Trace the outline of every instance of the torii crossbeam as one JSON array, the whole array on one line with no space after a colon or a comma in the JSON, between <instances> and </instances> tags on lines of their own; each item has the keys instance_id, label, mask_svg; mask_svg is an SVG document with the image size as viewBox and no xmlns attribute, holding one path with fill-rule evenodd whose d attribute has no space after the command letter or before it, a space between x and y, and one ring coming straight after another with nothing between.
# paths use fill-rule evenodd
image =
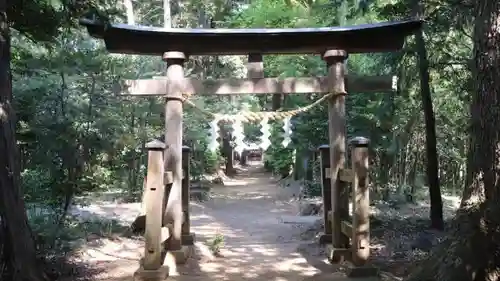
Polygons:
<instances>
[{"instance_id":1,"label":"torii crossbeam","mask_svg":"<svg viewBox=\"0 0 500 281\"><path fill-rule=\"evenodd\" d=\"M328 93L329 90L327 77L308 77L304 78L258 78L236 79L201 80L194 78L186 78L178 82L185 93L195 93L201 95L219 95L252 94L258 95L267 94L299 94ZM353 93L374 93L387 92L396 90L396 76L357 76L347 75L346 80L346 87L348 92ZM151 79L126 80L121 95L158 96L162 96L166 95L169 82L168 77L155 77Z\"/></svg>"},{"instance_id":2,"label":"torii crossbeam","mask_svg":"<svg viewBox=\"0 0 500 281\"><path fill-rule=\"evenodd\" d=\"M81 22L92 36L104 40L108 51L115 53L162 56L167 65L166 76L162 79L139 80L127 83L123 95L161 95L165 97L165 123L164 170L171 175L165 217L174 221L166 251L173 253L181 251L183 246L181 228L183 217L181 202L182 160L182 129L183 93L212 95L245 94L268 94L325 93L334 94L328 101L329 137L329 173L323 178L330 178L332 192L323 192L330 195L332 210L328 213L331 220L328 231L331 237L331 250L328 254L332 262L340 261L339 256L350 252L346 243L346 237L342 232L342 217L346 211L344 207L348 195L339 175L344 171L346 149L345 130L345 97L348 90L352 92L385 92L394 90L394 81L391 76L367 77L346 76L345 62L349 53L366 53L398 51L402 48L406 37L421 28L422 20L412 20L361 25L346 27L304 28L292 29L190 29L162 28L103 23L86 19ZM248 79L197 80L185 77L183 65L190 55L249 55ZM328 73L327 77L303 78L264 78L262 56L268 54L300 54L320 54L326 63ZM356 218L353 222L351 241L360 242L352 247L364 250L354 250L351 254L355 267L363 268L368 258L369 222L368 198L364 196L356 207ZM156 243L146 244L145 260L136 277L162 280L164 272L158 253L160 244ZM156 219L154 225L148 223L150 237L161 237L161 226ZM163 196L148 195L151 200L157 200ZM149 202L145 203L158 206L158 202ZM151 187L151 192L162 190ZM367 188L366 182L363 178L363 188ZM158 180L157 184L163 184L163 180Z\"/></svg>"}]
</instances>

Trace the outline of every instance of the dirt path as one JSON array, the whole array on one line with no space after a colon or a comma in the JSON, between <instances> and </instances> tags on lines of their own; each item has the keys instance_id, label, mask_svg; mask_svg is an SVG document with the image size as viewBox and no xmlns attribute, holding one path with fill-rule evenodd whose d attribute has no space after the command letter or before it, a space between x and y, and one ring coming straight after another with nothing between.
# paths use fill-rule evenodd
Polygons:
<instances>
[{"instance_id":1,"label":"dirt path","mask_svg":"<svg viewBox=\"0 0 500 281\"><path fill-rule=\"evenodd\" d=\"M297 250L307 242L300 239L300 233L313 222L304 222L304 218L296 216L298 212L297 204L291 201L289 195L267 174L260 172L259 167L254 167L225 182L224 186L213 187L211 199L204 203L191 203L192 225L192 232L196 233L196 255L184 265L171 269L171 280L298 280L332 280L332 275L341 276L337 268L327 263L322 256L307 255ZM137 268L137 260L141 254L143 245L141 241L126 239L117 241L110 241L106 244L88 248L85 253L87 262L91 263L102 272L96 276L97 280L130 280L133 273ZM224 245L221 251L222 257L211 257L206 243L217 234L224 236ZM129 215L134 212L125 210L127 204L122 204L120 213Z\"/></svg>"}]
</instances>

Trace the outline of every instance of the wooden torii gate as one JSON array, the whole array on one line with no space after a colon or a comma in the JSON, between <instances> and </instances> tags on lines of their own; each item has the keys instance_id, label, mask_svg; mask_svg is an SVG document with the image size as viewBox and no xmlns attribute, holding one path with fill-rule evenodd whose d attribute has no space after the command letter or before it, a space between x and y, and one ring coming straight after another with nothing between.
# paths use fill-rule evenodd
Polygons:
<instances>
[{"instance_id":1,"label":"wooden torii gate","mask_svg":"<svg viewBox=\"0 0 500 281\"><path fill-rule=\"evenodd\" d=\"M347 252L341 232L341 221L338 216L341 211L339 195L345 187L340 180L340 175L345 163L346 143L345 98L347 91L365 93L391 91L394 87L394 80L392 76L360 77L347 75L345 62L349 53L391 52L401 50L405 37L422 27L422 20L413 20L342 27L279 29L170 29L119 24L106 24L85 19L80 22L93 37L104 39L108 51L115 53L161 56L167 65L165 78L159 79L150 79L127 81L125 95L156 96L165 96L165 143L151 143L151 163L162 173L168 174L171 184L166 202L165 218L174 222L166 250L175 253L183 250L181 225L183 218L181 198L182 164L182 121L184 94L221 95L244 94L289 94L330 93L334 94L328 101L329 139L329 168L324 178L329 178L331 185L330 198L332 211L327 214L331 217L331 255L340 254ZM248 79L201 80L184 77L184 62L192 55L248 55ZM329 74L325 77L291 78L264 78L262 55L270 54L297 54L301 53L322 55ZM144 262L136 275L137 279L162 280L169 272L163 265L158 250L160 237L153 241L147 241ZM160 233L162 220L154 217L146 221L146 234L149 228ZM148 171L148 189L163 192L163 178L157 181L151 180ZM148 206L147 201L146 208L155 208L160 215L163 207L157 202ZM150 198L163 198L152 194ZM332 257L331 262L340 260Z\"/></svg>"}]
</instances>

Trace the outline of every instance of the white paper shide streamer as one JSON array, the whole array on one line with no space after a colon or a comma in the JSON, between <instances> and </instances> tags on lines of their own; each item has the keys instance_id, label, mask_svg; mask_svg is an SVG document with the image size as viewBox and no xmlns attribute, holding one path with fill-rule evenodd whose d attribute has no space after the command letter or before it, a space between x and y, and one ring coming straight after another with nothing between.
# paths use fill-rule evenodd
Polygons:
<instances>
[{"instance_id":1,"label":"white paper shide streamer","mask_svg":"<svg viewBox=\"0 0 500 281\"><path fill-rule=\"evenodd\" d=\"M282 143L283 147L288 147L291 141L292 130L291 121L291 116L289 117L285 117L287 118L283 119L283 127L282 127L284 131L283 135L283 139Z\"/></svg>"},{"instance_id":2,"label":"white paper shide streamer","mask_svg":"<svg viewBox=\"0 0 500 281\"><path fill-rule=\"evenodd\" d=\"M241 154L245 148L245 144L244 141L245 137L244 133L244 129L243 125L242 120L238 118L234 121L232 125L233 129L233 135L235 139L235 151Z\"/></svg>"},{"instance_id":3,"label":"white paper shide streamer","mask_svg":"<svg viewBox=\"0 0 500 281\"><path fill-rule=\"evenodd\" d=\"M269 139L271 135L269 121L270 120L266 117L262 119L260 123L260 130L262 134L260 137L260 143L259 145L265 152L270 145L271 145L271 141Z\"/></svg>"},{"instance_id":4,"label":"white paper shide streamer","mask_svg":"<svg viewBox=\"0 0 500 281\"><path fill-rule=\"evenodd\" d=\"M219 143L217 140L219 136L220 129L218 124L220 119L216 118L210 122L209 139L208 149L212 152L216 152L219 147Z\"/></svg>"}]
</instances>

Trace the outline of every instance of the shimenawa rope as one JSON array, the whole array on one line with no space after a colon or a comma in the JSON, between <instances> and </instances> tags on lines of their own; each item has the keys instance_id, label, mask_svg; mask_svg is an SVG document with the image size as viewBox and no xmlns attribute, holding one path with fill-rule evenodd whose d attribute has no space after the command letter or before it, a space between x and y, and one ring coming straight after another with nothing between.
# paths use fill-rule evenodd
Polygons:
<instances>
[{"instance_id":1,"label":"shimenawa rope","mask_svg":"<svg viewBox=\"0 0 500 281\"><path fill-rule=\"evenodd\" d=\"M188 99L193 95L189 93L183 93L182 97L184 102L188 104L202 113L207 115L217 120L230 122L234 122L237 120L244 123L257 122L265 119L272 120L282 120L308 111L321 103L325 100L334 95L333 93L329 93L323 96L314 102L306 106L296 109L286 111L264 112L266 111L254 112L245 111L237 114L220 114L211 112L198 107L196 104Z\"/></svg>"}]
</instances>

